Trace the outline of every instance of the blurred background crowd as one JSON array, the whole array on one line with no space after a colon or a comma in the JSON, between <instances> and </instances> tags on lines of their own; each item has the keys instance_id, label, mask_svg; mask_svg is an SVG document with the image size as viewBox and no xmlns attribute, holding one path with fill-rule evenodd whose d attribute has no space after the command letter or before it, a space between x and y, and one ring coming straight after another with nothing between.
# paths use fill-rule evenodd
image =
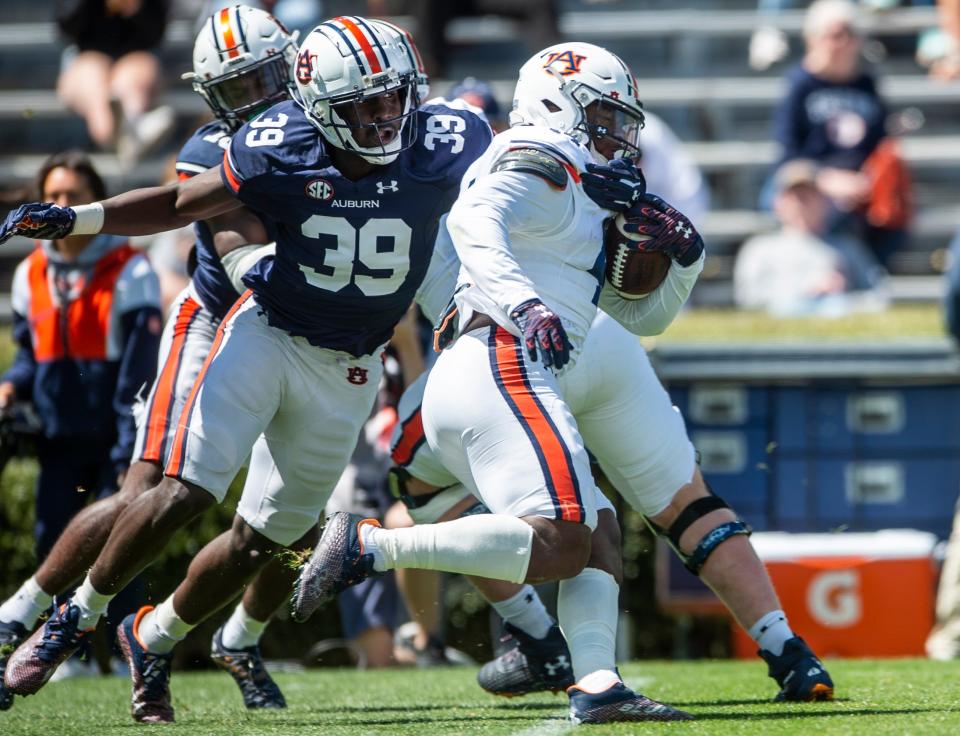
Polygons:
<instances>
[{"instance_id":1,"label":"blurred background crowd","mask_svg":"<svg viewBox=\"0 0 960 736\"><path fill-rule=\"evenodd\" d=\"M948 329L960 338L960 258L958 201L960 178L960 0L903 0L758 0L607 0L261 0L255 3L304 36L319 20L344 13L388 17L414 34L431 78L431 95L462 99L483 109L494 128L505 126L517 69L531 52L566 38L598 43L621 55L635 72L647 113L641 164L650 188L688 215L708 242L707 267L692 297L692 305L757 310L775 317L875 314L898 302L944 303ZM190 69L192 42L199 25L224 0L0 0L0 192L4 209L35 199L51 200L48 157L68 150L86 154L71 203L173 179L176 151L209 112L181 75ZM435 664L483 657L483 651L460 652L445 645L444 632L474 627L483 604L459 582L450 580L441 594L436 575L405 581L399 593L391 577L351 591L341 602L342 622L314 621L307 658L381 666L397 663ZM389 463L389 435L401 389L429 362L428 329L413 313L397 332L381 400L331 504L386 518L388 525L410 523L396 509L383 480ZM0 576L0 593L7 593L33 568L77 502L76 488L63 489L64 499L38 497L34 508L30 465L12 463L0 492L0 556L9 561ZM147 251L159 283L163 313L187 281L187 259L194 235L187 229L133 242ZM145 591L161 599L180 575L186 558L226 524L230 514L220 510L195 524L146 577ZM666 625L649 600L652 572L639 569L647 549L628 535L627 568L647 596L623 604L650 616L633 652L665 654L658 628ZM0 319L9 320L13 270L34 244L17 238L0 251ZM186 661L201 651L210 632L201 628L198 647L181 655ZM465 635L457 646L471 650L473 638ZM446 609L422 601L445 600Z\"/></svg>"}]
</instances>

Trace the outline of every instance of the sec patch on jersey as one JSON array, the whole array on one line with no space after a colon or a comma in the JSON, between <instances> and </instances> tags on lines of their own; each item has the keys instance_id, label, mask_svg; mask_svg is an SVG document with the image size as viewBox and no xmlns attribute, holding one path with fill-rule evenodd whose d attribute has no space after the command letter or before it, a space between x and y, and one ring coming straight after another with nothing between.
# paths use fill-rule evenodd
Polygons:
<instances>
[{"instance_id":1,"label":"sec patch on jersey","mask_svg":"<svg viewBox=\"0 0 960 736\"><path fill-rule=\"evenodd\" d=\"M642 243L650 239L649 236L626 232L622 229L626 219L623 214L619 214L614 218L609 220L605 228L604 243L606 258L605 275L607 280L620 296L626 299L638 299L644 297L656 289L665 279L670 267L671 261L669 256L660 251L642 250Z\"/></svg>"}]
</instances>

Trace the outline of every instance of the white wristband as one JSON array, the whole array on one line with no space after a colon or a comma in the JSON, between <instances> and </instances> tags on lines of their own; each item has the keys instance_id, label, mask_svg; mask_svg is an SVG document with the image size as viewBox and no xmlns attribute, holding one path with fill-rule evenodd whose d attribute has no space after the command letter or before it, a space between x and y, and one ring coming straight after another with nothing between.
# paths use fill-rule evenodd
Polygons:
<instances>
[{"instance_id":1,"label":"white wristband","mask_svg":"<svg viewBox=\"0 0 960 736\"><path fill-rule=\"evenodd\" d=\"M72 235L93 235L100 232L104 223L104 209L102 203L96 202L91 204L79 205L72 207L76 216L74 226L70 233Z\"/></svg>"}]
</instances>

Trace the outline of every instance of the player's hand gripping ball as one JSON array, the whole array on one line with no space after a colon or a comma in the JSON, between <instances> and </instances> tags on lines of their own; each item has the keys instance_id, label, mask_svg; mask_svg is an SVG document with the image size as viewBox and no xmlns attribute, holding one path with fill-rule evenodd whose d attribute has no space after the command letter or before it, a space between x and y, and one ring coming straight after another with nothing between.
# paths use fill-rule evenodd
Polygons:
<instances>
[{"instance_id":1,"label":"player's hand gripping ball","mask_svg":"<svg viewBox=\"0 0 960 736\"><path fill-rule=\"evenodd\" d=\"M19 235L30 238L49 239L56 239L64 237L70 233L76 220L76 215L73 209L60 207L49 203L28 203L9 213L0 227L0 243L4 242L15 235Z\"/></svg>"},{"instance_id":2,"label":"player's hand gripping ball","mask_svg":"<svg viewBox=\"0 0 960 736\"><path fill-rule=\"evenodd\" d=\"M650 236L624 230L629 220L624 214L619 214L614 218L609 220L605 229L604 242L606 262L605 271L606 279L618 294L624 299L638 299L644 297L656 289L665 279L671 264L671 258L666 252L649 249Z\"/></svg>"}]
</instances>

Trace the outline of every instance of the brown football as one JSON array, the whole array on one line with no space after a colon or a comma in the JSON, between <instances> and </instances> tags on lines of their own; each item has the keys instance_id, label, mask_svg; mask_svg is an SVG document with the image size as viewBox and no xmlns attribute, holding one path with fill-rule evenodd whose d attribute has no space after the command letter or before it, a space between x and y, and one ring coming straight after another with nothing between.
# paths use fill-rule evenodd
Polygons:
<instances>
[{"instance_id":1,"label":"brown football","mask_svg":"<svg viewBox=\"0 0 960 736\"><path fill-rule=\"evenodd\" d=\"M607 280L620 296L627 299L639 299L654 291L665 279L671 263L670 257L661 251L642 251L637 249L637 245L650 237L623 231L624 218L620 213L609 222L605 230L604 244L606 257L605 275Z\"/></svg>"}]
</instances>

